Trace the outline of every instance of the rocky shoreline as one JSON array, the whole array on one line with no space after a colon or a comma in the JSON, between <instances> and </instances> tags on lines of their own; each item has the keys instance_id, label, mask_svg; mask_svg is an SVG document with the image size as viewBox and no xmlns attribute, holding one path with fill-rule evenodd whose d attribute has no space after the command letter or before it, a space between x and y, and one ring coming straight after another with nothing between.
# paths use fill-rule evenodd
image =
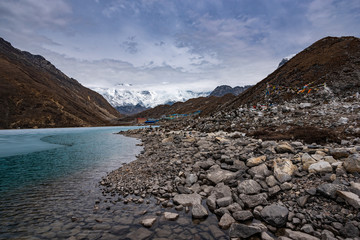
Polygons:
<instances>
[{"instance_id":1,"label":"rocky shoreline","mask_svg":"<svg viewBox=\"0 0 360 240\"><path fill-rule=\"evenodd\" d=\"M177 211L190 211L193 219L205 219L210 213L217 216L219 229L227 230L228 237L232 239L359 239L360 215L359 211L360 205L360 145L355 141L346 141L341 144L333 143L321 144L308 144L298 141L266 141L249 137L240 132L228 132L218 131L210 133L195 131L172 131L165 127L126 131L120 134L140 138L144 149L136 160L112 172L101 181L105 194L118 195L121 202L149 203L148 197L155 197L164 208L173 208ZM158 218L145 216L141 223L146 227L151 227ZM176 221L178 213L165 212L163 218ZM213 240L220 238L216 234L212 233Z\"/></svg>"}]
</instances>

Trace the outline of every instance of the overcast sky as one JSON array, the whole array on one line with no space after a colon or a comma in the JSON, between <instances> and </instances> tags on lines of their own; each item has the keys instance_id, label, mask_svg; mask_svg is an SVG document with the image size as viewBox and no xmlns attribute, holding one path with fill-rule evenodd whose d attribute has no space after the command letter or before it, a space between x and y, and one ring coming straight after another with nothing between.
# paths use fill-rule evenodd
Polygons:
<instances>
[{"instance_id":1,"label":"overcast sky","mask_svg":"<svg viewBox=\"0 0 360 240\"><path fill-rule=\"evenodd\" d=\"M226 84L232 86L254 84L261 80L275 70L282 58L298 52L325 36L360 36L360 0L337 1L333 0L222 0L44 0L1 0L0 5L0 36L22 50L42 55L67 75L76 79L87 87L110 87L120 83L129 83L140 88L167 88L172 87L199 90L211 90L219 85Z\"/></svg>"}]
</instances>

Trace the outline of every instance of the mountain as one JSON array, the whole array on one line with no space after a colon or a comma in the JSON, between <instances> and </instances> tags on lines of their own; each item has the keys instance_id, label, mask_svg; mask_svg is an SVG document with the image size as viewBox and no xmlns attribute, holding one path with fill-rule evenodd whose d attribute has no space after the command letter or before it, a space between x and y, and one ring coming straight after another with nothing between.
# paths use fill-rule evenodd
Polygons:
<instances>
[{"instance_id":1,"label":"mountain","mask_svg":"<svg viewBox=\"0 0 360 240\"><path fill-rule=\"evenodd\" d=\"M284 65L276 70L264 79L251 88L247 90L226 107L229 108L237 108L244 104L253 105L259 103L265 104L270 103L280 103L294 99L305 99L314 95L319 95L320 100L330 94L338 97L342 97L354 94L360 90L360 39L355 37L326 37L316 42L293 57Z\"/></svg>"},{"instance_id":2,"label":"mountain","mask_svg":"<svg viewBox=\"0 0 360 240\"><path fill-rule=\"evenodd\" d=\"M117 109L120 113L128 115L135 114L142 111L164 104L171 105L176 102L183 102L189 99L199 97L208 96L210 92L198 92L187 90L175 90L171 89L155 90L146 90L144 89L140 90L130 85L121 84L111 88L93 88L93 90L101 94L111 105Z\"/></svg>"},{"instance_id":3,"label":"mountain","mask_svg":"<svg viewBox=\"0 0 360 240\"><path fill-rule=\"evenodd\" d=\"M291 58L295 56L295 54L293 54L289 56L282 59L278 66L278 68L279 68L289 61Z\"/></svg>"},{"instance_id":4,"label":"mountain","mask_svg":"<svg viewBox=\"0 0 360 240\"><path fill-rule=\"evenodd\" d=\"M226 85L222 85L217 87L210 93L210 96L222 97L223 96L230 93L236 96L243 92L247 89L251 87L250 85L245 85L247 86L241 87L237 86L233 88L230 86Z\"/></svg>"},{"instance_id":5,"label":"mountain","mask_svg":"<svg viewBox=\"0 0 360 240\"><path fill-rule=\"evenodd\" d=\"M115 119L121 116L101 95L89 89L84 87L74 79L68 77L43 57L39 55L34 55L28 52L19 50L15 48L8 42L1 38L0 40L0 128L63 127L108 125Z\"/></svg>"}]
</instances>

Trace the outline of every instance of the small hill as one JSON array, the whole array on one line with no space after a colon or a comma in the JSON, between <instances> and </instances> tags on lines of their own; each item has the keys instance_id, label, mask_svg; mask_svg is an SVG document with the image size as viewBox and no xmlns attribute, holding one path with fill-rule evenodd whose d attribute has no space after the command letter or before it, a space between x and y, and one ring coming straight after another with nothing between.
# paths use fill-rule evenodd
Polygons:
<instances>
[{"instance_id":1,"label":"small hill","mask_svg":"<svg viewBox=\"0 0 360 240\"><path fill-rule=\"evenodd\" d=\"M39 55L32 55L31 53L19 50L15 48L8 42L1 38L0 40L0 128L4 128L63 127L108 125L115 119L121 116L101 95L83 86L74 79L68 77L43 57Z\"/></svg>"}]
</instances>

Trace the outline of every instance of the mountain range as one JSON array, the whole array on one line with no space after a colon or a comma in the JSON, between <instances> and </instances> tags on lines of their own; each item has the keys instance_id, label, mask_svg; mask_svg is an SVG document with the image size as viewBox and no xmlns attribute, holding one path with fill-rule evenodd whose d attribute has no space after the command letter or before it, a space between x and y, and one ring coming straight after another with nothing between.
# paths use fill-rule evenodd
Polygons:
<instances>
[{"instance_id":1,"label":"mountain range","mask_svg":"<svg viewBox=\"0 0 360 240\"><path fill-rule=\"evenodd\" d=\"M14 48L10 43L1 38L0 40L0 128L68 127L77 126L99 126L112 124L114 120L120 118L121 114L115 109L99 94L83 86L76 80L68 77L43 57L39 55L34 55L28 52Z\"/></svg>"}]
</instances>

